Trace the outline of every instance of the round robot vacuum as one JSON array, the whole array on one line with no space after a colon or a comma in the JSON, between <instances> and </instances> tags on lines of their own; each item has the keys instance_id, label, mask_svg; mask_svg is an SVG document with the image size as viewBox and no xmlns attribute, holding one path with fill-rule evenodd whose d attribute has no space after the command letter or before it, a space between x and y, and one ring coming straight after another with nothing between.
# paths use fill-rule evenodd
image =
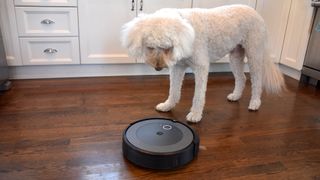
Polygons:
<instances>
[{"instance_id":1,"label":"round robot vacuum","mask_svg":"<svg viewBox=\"0 0 320 180\"><path fill-rule=\"evenodd\" d=\"M176 169L192 161L197 154L199 149L199 140L198 136L192 128L180 122L174 120L161 118L153 118L149 119L145 119L137 121L129 125L124 131L122 148L124 157L136 165L147 168L154 169Z\"/></svg>"}]
</instances>

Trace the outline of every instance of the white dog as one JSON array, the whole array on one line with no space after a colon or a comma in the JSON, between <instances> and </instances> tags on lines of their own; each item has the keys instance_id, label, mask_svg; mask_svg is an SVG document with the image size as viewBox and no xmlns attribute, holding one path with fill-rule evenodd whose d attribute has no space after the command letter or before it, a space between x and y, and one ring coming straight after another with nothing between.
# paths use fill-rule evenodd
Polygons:
<instances>
[{"instance_id":1,"label":"white dog","mask_svg":"<svg viewBox=\"0 0 320 180\"><path fill-rule=\"evenodd\" d=\"M262 18L255 10L247 6L241 5L232 5L209 9L163 9L158 11L153 14L140 16L134 19L123 26L122 37L123 45L128 48L129 54L136 58L142 59L158 71L164 68L169 68L170 72L170 87L168 99L164 102L157 105L156 110L165 112L169 111L179 102L182 83L186 68L190 67L193 71L195 75L195 90L192 107L187 117L187 121L193 122L197 122L201 120L205 101L205 96L210 60L216 61L229 54L230 60L230 64L235 80L235 86L233 92L227 96L227 100L234 101L239 100L245 87L246 78L243 69L244 57L247 57L252 85L252 94L249 106L249 110L256 110L260 107L262 90L263 86L268 92L279 93L284 87L284 82L283 77L279 70L266 55L267 34L266 27Z\"/></svg>"}]
</instances>

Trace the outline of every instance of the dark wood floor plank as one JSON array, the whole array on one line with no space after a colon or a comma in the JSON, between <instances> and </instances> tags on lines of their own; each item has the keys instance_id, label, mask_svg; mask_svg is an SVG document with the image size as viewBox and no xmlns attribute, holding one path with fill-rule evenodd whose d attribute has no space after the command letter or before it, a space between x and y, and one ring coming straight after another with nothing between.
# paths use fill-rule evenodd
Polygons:
<instances>
[{"instance_id":1,"label":"dark wood floor plank","mask_svg":"<svg viewBox=\"0 0 320 180\"><path fill-rule=\"evenodd\" d=\"M123 158L121 150L121 140L122 132L129 123L139 119L151 117L166 117L185 122L185 117L191 105L194 89L194 79L193 75L187 75L183 87L181 101L174 110L168 113L161 113L154 110L155 105L166 98L169 86L168 76L105 77L97 78L52 79L40 80L14 80L12 90L0 95L0 179L182 179L320 179L320 92L312 87L302 85L290 78L285 78L289 90L280 96L263 94L261 109L257 112L249 112L247 108L250 98L250 84L248 80L242 99L238 102L232 103L227 101L226 96L233 90L233 76L229 73L217 73L209 77L204 117L200 123L191 125L199 134L201 141L201 149L197 158L191 163L177 170L171 171L157 171L139 168L133 165Z\"/></svg>"}]
</instances>

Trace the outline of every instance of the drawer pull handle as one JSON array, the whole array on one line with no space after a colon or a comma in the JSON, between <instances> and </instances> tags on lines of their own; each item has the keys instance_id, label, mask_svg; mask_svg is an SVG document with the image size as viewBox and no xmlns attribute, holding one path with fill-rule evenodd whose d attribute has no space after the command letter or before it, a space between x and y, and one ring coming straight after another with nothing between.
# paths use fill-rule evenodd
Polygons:
<instances>
[{"instance_id":1,"label":"drawer pull handle","mask_svg":"<svg viewBox=\"0 0 320 180\"><path fill-rule=\"evenodd\" d=\"M46 49L42 52L50 54L56 53L59 52L55 49L52 48L48 48Z\"/></svg>"},{"instance_id":2,"label":"drawer pull handle","mask_svg":"<svg viewBox=\"0 0 320 180\"><path fill-rule=\"evenodd\" d=\"M135 9L135 0L132 0L131 4L132 6L131 7L131 11L134 11Z\"/></svg>"},{"instance_id":3,"label":"drawer pull handle","mask_svg":"<svg viewBox=\"0 0 320 180\"><path fill-rule=\"evenodd\" d=\"M41 24L54 24L55 22L49 19L45 19L41 21Z\"/></svg>"},{"instance_id":4,"label":"drawer pull handle","mask_svg":"<svg viewBox=\"0 0 320 180\"><path fill-rule=\"evenodd\" d=\"M140 0L140 11L143 11L143 0Z\"/></svg>"}]
</instances>

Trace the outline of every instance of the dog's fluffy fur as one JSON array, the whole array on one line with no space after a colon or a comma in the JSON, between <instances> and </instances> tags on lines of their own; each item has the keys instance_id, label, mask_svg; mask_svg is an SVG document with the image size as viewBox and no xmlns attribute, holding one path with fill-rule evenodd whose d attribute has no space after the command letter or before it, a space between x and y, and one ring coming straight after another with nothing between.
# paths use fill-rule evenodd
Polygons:
<instances>
[{"instance_id":1,"label":"dog's fluffy fur","mask_svg":"<svg viewBox=\"0 0 320 180\"><path fill-rule=\"evenodd\" d=\"M192 107L186 118L191 122L197 122L201 120L205 101L205 95L210 61L216 61L229 54L230 60L230 64L235 80L235 86L233 92L228 95L227 99L231 101L236 101L240 99L245 86L246 78L243 70L244 58L247 56L252 85L252 94L249 106L249 110L256 110L260 107L262 88L264 87L267 92L280 93L284 86L283 76L267 55L267 34L266 27L262 18L255 10L247 6L241 5L232 5L209 9L163 9L158 11L153 14L140 16L134 19L123 26L122 37L123 45L128 48L129 54L136 58L141 59L152 66L157 70L168 67L170 71L170 87L168 99L164 102L157 105L156 109L164 112L169 111L179 102L182 83L186 68L190 66L195 75L195 90Z\"/></svg>"}]
</instances>

